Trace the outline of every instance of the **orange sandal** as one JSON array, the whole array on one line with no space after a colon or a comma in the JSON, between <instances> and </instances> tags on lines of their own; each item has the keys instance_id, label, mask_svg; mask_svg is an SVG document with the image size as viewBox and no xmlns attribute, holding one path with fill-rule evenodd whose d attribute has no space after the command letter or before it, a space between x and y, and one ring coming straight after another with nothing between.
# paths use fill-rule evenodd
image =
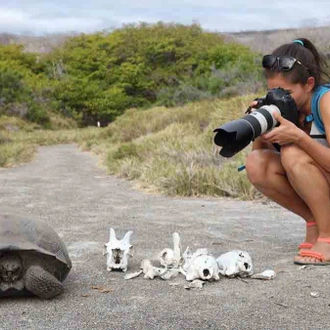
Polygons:
<instances>
[{"instance_id":1,"label":"orange sandal","mask_svg":"<svg viewBox=\"0 0 330 330\"><path fill-rule=\"evenodd\" d=\"M298 247L299 250L306 249L310 249L312 248L314 244L309 242L302 242ZM312 221L314 222L306 222L306 227L312 227L317 225L316 221Z\"/></svg>"},{"instance_id":2,"label":"orange sandal","mask_svg":"<svg viewBox=\"0 0 330 330\"><path fill-rule=\"evenodd\" d=\"M330 260L326 261L324 255L320 253L312 251L305 250L301 250L303 251L300 251L299 256L304 257L310 257L320 261L321 262L314 262L294 261L295 264L304 265L310 265L321 266L330 265ZM319 237L317 241L320 242L325 242L330 244L330 237L325 238L323 237Z\"/></svg>"}]
</instances>

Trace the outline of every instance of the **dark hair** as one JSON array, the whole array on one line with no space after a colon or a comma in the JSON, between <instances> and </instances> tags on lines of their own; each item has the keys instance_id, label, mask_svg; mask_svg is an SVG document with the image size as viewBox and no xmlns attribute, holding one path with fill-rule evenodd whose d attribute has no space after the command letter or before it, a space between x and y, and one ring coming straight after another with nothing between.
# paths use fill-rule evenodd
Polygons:
<instances>
[{"instance_id":1,"label":"dark hair","mask_svg":"<svg viewBox=\"0 0 330 330\"><path fill-rule=\"evenodd\" d=\"M284 72L276 65L270 69L265 69L265 74L266 78L270 78L279 73L279 72L292 83L306 84L309 77L311 76L315 78L315 84L314 89L319 86L329 81L325 79L324 75L329 79L326 69L327 65L324 56L319 53L311 41L305 38L298 38L293 42L281 45L271 53L276 56L292 56L302 63L304 65L294 65L292 70Z\"/></svg>"}]
</instances>

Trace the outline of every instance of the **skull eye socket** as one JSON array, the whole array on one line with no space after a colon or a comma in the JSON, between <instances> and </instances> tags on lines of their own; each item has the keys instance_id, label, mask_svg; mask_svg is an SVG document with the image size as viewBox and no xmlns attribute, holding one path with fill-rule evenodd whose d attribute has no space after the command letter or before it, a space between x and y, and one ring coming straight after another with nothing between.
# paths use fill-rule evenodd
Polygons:
<instances>
[{"instance_id":1,"label":"skull eye socket","mask_svg":"<svg viewBox=\"0 0 330 330\"><path fill-rule=\"evenodd\" d=\"M244 266L246 269L247 271L250 267L249 264L245 262L244 265Z\"/></svg>"}]
</instances>

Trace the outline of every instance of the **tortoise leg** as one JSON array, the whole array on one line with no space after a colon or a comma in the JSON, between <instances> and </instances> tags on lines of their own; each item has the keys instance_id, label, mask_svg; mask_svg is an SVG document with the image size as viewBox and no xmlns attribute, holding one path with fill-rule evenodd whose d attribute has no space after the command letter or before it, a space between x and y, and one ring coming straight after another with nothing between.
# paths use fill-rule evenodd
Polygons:
<instances>
[{"instance_id":1,"label":"tortoise leg","mask_svg":"<svg viewBox=\"0 0 330 330\"><path fill-rule=\"evenodd\" d=\"M62 293L63 291L63 286L61 282L56 279L53 275L46 271L40 266L30 266L26 272L25 277L25 286L28 291L41 298L46 299L52 298Z\"/></svg>"}]
</instances>

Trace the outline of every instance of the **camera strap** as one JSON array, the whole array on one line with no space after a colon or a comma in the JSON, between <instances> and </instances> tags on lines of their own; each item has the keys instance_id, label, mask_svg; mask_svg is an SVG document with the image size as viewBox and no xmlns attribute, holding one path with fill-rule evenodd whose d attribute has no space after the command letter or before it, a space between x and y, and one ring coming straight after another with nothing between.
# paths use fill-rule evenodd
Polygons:
<instances>
[{"instance_id":1,"label":"camera strap","mask_svg":"<svg viewBox=\"0 0 330 330\"><path fill-rule=\"evenodd\" d=\"M314 117L312 113L310 114L309 115L305 117L304 122L306 124L311 122L314 121Z\"/></svg>"}]
</instances>

